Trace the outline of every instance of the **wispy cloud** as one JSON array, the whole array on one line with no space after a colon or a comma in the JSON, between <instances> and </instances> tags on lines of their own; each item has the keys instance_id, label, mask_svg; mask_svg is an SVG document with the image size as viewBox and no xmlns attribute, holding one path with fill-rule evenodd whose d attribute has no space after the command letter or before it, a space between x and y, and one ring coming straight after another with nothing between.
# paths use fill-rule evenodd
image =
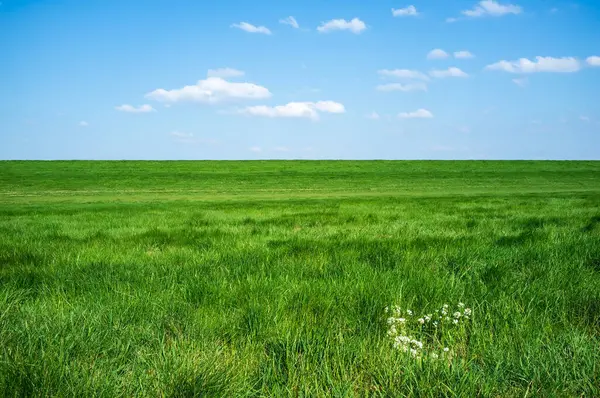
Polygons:
<instances>
[{"instance_id":1,"label":"wispy cloud","mask_svg":"<svg viewBox=\"0 0 600 398\"><path fill-rule=\"evenodd\" d=\"M392 70L384 69L378 71L378 74L382 76L403 79L412 79L428 81L429 77L420 71L404 69L396 69Z\"/></svg>"},{"instance_id":2,"label":"wispy cloud","mask_svg":"<svg viewBox=\"0 0 600 398\"><path fill-rule=\"evenodd\" d=\"M420 118L433 118L433 114L428 110L422 108L412 112L403 112L399 113L398 117L403 119Z\"/></svg>"},{"instance_id":3,"label":"wispy cloud","mask_svg":"<svg viewBox=\"0 0 600 398\"><path fill-rule=\"evenodd\" d=\"M458 51L454 52L454 57L458 59L468 59L476 57L470 52L465 50L461 50L463 51Z\"/></svg>"},{"instance_id":4,"label":"wispy cloud","mask_svg":"<svg viewBox=\"0 0 600 398\"><path fill-rule=\"evenodd\" d=\"M345 113L345 108L343 104L332 101L320 101L316 102L291 102L287 104L278 106L267 106L263 105L259 106L249 106L239 111L239 113L252 116L257 116L273 118L307 118L313 120L318 120L320 117L320 113L332 113L336 114Z\"/></svg>"},{"instance_id":5,"label":"wispy cloud","mask_svg":"<svg viewBox=\"0 0 600 398\"><path fill-rule=\"evenodd\" d=\"M418 11L414 5L410 5L404 8L396 9L392 8L392 15L395 17L411 16L415 16L419 15Z\"/></svg>"},{"instance_id":6,"label":"wispy cloud","mask_svg":"<svg viewBox=\"0 0 600 398\"><path fill-rule=\"evenodd\" d=\"M496 1L492 0L483 0L478 3L473 9L467 10L462 11L461 14L467 17L476 18L476 17L491 16L497 17L509 14L518 14L522 13L522 9L520 6L511 4L501 4Z\"/></svg>"},{"instance_id":7,"label":"wispy cloud","mask_svg":"<svg viewBox=\"0 0 600 398\"><path fill-rule=\"evenodd\" d=\"M146 98L158 101L175 103L176 102L194 101L208 103L214 103L237 99L247 99L251 100L268 98L272 96L268 88L251 83L246 83L230 82L218 77L210 77L206 79L198 81L196 85L184 86L183 88L168 90L162 89L158 89L146 94Z\"/></svg>"},{"instance_id":8,"label":"wispy cloud","mask_svg":"<svg viewBox=\"0 0 600 398\"><path fill-rule=\"evenodd\" d=\"M413 83L409 83L405 84L398 83L394 83L379 85L375 88L379 91L389 92L390 91L401 91L405 92L414 91L427 91L427 84L420 82Z\"/></svg>"},{"instance_id":9,"label":"wispy cloud","mask_svg":"<svg viewBox=\"0 0 600 398\"><path fill-rule=\"evenodd\" d=\"M540 72L569 73L580 71L581 67L580 63L576 58L568 57L557 58L537 56L534 62L524 57L515 61L510 61L502 60L493 64L487 65L484 69L491 70L495 70L519 74L524 74Z\"/></svg>"},{"instance_id":10,"label":"wispy cloud","mask_svg":"<svg viewBox=\"0 0 600 398\"><path fill-rule=\"evenodd\" d=\"M258 146L253 146L248 149L252 152L253 152L257 153L262 152L262 148Z\"/></svg>"},{"instance_id":11,"label":"wispy cloud","mask_svg":"<svg viewBox=\"0 0 600 398\"><path fill-rule=\"evenodd\" d=\"M146 104L136 107L128 104L125 104L115 107L116 110L124 112L133 113L144 113L155 112L155 109L150 105Z\"/></svg>"},{"instance_id":12,"label":"wispy cloud","mask_svg":"<svg viewBox=\"0 0 600 398\"><path fill-rule=\"evenodd\" d=\"M429 72L430 76L434 77L435 78L458 77L468 77L468 74L456 67L449 67L448 69L444 70L433 70Z\"/></svg>"},{"instance_id":13,"label":"wispy cloud","mask_svg":"<svg viewBox=\"0 0 600 398\"><path fill-rule=\"evenodd\" d=\"M366 115L366 118L373 120L378 120L380 119L380 115L376 112L371 112L370 114Z\"/></svg>"},{"instance_id":14,"label":"wispy cloud","mask_svg":"<svg viewBox=\"0 0 600 398\"><path fill-rule=\"evenodd\" d=\"M517 86L522 87L526 87L529 83L529 79L526 77L522 78L516 78L512 79L512 82L516 84Z\"/></svg>"},{"instance_id":15,"label":"wispy cloud","mask_svg":"<svg viewBox=\"0 0 600 398\"><path fill-rule=\"evenodd\" d=\"M81 121L77 124L81 127L88 127L89 125L89 123L85 121Z\"/></svg>"},{"instance_id":16,"label":"wispy cloud","mask_svg":"<svg viewBox=\"0 0 600 398\"><path fill-rule=\"evenodd\" d=\"M232 28L235 28L243 30L250 33L257 33L262 34L271 35L271 31L267 28L263 26L256 26L246 22L239 22L241 23L236 23L231 25Z\"/></svg>"},{"instance_id":17,"label":"wispy cloud","mask_svg":"<svg viewBox=\"0 0 600 398\"><path fill-rule=\"evenodd\" d=\"M367 29L366 25L363 21L358 18L354 18L348 22L344 19L335 19L322 23L317 29L320 33L325 33L333 31L340 31L347 30L355 34L358 34Z\"/></svg>"},{"instance_id":18,"label":"wispy cloud","mask_svg":"<svg viewBox=\"0 0 600 398\"><path fill-rule=\"evenodd\" d=\"M300 27L297 21L293 16L289 16L289 17L281 19L279 21L280 24L283 24L291 26L296 29L297 29Z\"/></svg>"},{"instance_id":19,"label":"wispy cloud","mask_svg":"<svg viewBox=\"0 0 600 398\"><path fill-rule=\"evenodd\" d=\"M232 78L235 77L240 77L245 75L245 72L243 71L232 68L227 67L225 68L213 69L209 69L207 73L207 77Z\"/></svg>"}]
</instances>

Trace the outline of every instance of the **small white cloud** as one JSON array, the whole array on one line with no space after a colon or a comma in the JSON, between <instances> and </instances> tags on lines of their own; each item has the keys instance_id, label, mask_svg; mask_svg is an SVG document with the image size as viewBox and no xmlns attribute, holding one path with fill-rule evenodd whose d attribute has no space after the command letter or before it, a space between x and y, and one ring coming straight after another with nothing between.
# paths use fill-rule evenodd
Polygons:
<instances>
[{"instance_id":1,"label":"small white cloud","mask_svg":"<svg viewBox=\"0 0 600 398\"><path fill-rule=\"evenodd\" d=\"M348 30L355 34L358 34L367 29L366 24L358 18L354 18L348 22L344 19L334 19L323 23L316 29L322 33L326 33L331 31L344 30Z\"/></svg>"},{"instance_id":2,"label":"small white cloud","mask_svg":"<svg viewBox=\"0 0 600 398\"><path fill-rule=\"evenodd\" d=\"M245 72L232 68L227 67L225 68L213 69L209 69L207 73L207 77L230 78L236 77L240 77L245 75Z\"/></svg>"},{"instance_id":3,"label":"small white cloud","mask_svg":"<svg viewBox=\"0 0 600 398\"><path fill-rule=\"evenodd\" d=\"M465 50L461 50L463 51L458 51L454 52L454 57L458 59L468 59L476 57L470 52Z\"/></svg>"},{"instance_id":4,"label":"small white cloud","mask_svg":"<svg viewBox=\"0 0 600 398\"><path fill-rule=\"evenodd\" d=\"M441 49L434 49L429 52L427 56L427 59L444 59L449 57L449 54L443 50Z\"/></svg>"},{"instance_id":5,"label":"small white cloud","mask_svg":"<svg viewBox=\"0 0 600 398\"><path fill-rule=\"evenodd\" d=\"M600 66L600 56L591 56L587 58L586 61L588 65L597 67Z\"/></svg>"},{"instance_id":6,"label":"small white cloud","mask_svg":"<svg viewBox=\"0 0 600 398\"><path fill-rule=\"evenodd\" d=\"M269 35L271 34L271 31L267 28L263 26L256 26L246 22L242 22L240 23L232 24L231 27L240 29L250 33L257 33Z\"/></svg>"},{"instance_id":7,"label":"small white cloud","mask_svg":"<svg viewBox=\"0 0 600 398\"><path fill-rule=\"evenodd\" d=\"M459 19L454 17L450 17L446 19L446 22L449 23L453 23L458 21Z\"/></svg>"},{"instance_id":8,"label":"small white cloud","mask_svg":"<svg viewBox=\"0 0 600 398\"><path fill-rule=\"evenodd\" d=\"M473 9L469 10L465 10L461 12L465 16L473 18L487 16L492 16L497 17L509 14L518 14L522 13L522 8L516 5L510 4L503 5L493 0L483 0L478 3Z\"/></svg>"},{"instance_id":9,"label":"small white cloud","mask_svg":"<svg viewBox=\"0 0 600 398\"><path fill-rule=\"evenodd\" d=\"M282 19L279 20L279 23L291 26L296 29L297 29L300 27L297 21L293 16L289 16L289 17Z\"/></svg>"},{"instance_id":10,"label":"small white cloud","mask_svg":"<svg viewBox=\"0 0 600 398\"><path fill-rule=\"evenodd\" d=\"M407 84L395 83L379 85L375 88L379 91L389 92L390 91L401 91L405 92L414 91L427 91L427 85L424 83L418 82L416 83L409 83Z\"/></svg>"},{"instance_id":11,"label":"small white cloud","mask_svg":"<svg viewBox=\"0 0 600 398\"><path fill-rule=\"evenodd\" d=\"M411 16L415 16L419 15L419 14L415 6L411 5L408 6L404 8L396 9L392 8L392 14L394 17Z\"/></svg>"},{"instance_id":12,"label":"small white cloud","mask_svg":"<svg viewBox=\"0 0 600 398\"><path fill-rule=\"evenodd\" d=\"M581 117L580 115L580 120L584 122L588 123L590 122L590 118L587 116L582 115Z\"/></svg>"},{"instance_id":13,"label":"small white cloud","mask_svg":"<svg viewBox=\"0 0 600 398\"><path fill-rule=\"evenodd\" d=\"M510 61L502 60L496 63L486 66L486 70L497 70L512 73L519 73L523 74L541 72L567 73L576 72L581 68L580 63L576 58L570 57L557 58L537 56L535 61L532 61L526 58L522 58L516 61Z\"/></svg>"},{"instance_id":14,"label":"small white cloud","mask_svg":"<svg viewBox=\"0 0 600 398\"><path fill-rule=\"evenodd\" d=\"M89 123L85 121L80 121L78 125L81 127L88 127L89 125Z\"/></svg>"},{"instance_id":15,"label":"small white cloud","mask_svg":"<svg viewBox=\"0 0 600 398\"><path fill-rule=\"evenodd\" d=\"M133 106L128 104L123 104L123 105L115 107L116 110L124 112L133 113L144 113L155 112L155 110L151 105L145 104L138 107Z\"/></svg>"},{"instance_id":16,"label":"small white cloud","mask_svg":"<svg viewBox=\"0 0 600 398\"><path fill-rule=\"evenodd\" d=\"M429 81L429 77L420 71L404 69L400 69L390 70L385 69L383 70L379 70L378 72L381 76L398 78L403 79L413 79Z\"/></svg>"},{"instance_id":17,"label":"small white cloud","mask_svg":"<svg viewBox=\"0 0 600 398\"><path fill-rule=\"evenodd\" d=\"M399 118L407 119L414 118L433 118L433 114L429 111L422 108L412 112L403 112L398 115Z\"/></svg>"},{"instance_id":18,"label":"small white cloud","mask_svg":"<svg viewBox=\"0 0 600 398\"><path fill-rule=\"evenodd\" d=\"M343 104L332 101L319 101L317 102L292 102L285 105L275 106L274 107L262 105L258 106L249 106L239 111L239 113L253 116L257 116L273 118L307 118L318 121L320 113L332 113L336 114L345 113L345 108Z\"/></svg>"},{"instance_id":19,"label":"small white cloud","mask_svg":"<svg viewBox=\"0 0 600 398\"><path fill-rule=\"evenodd\" d=\"M371 112L370 114L366 115L366 118L373 120L378 120L380 119L380 115L376 112Z\"/></svg>"},{"instance_id":20,"label":"small white cloud","mask_svg":"<svg viewBox=\"0 0 600 398\"><path fill-rule=\"evenodd\" d=\"M520 87L524 87L528 85L529 81L527 77L523 77L525 78L518 78L512 79L512 82L516 84L516 85Z\"/></svg>"},{"instance_id":21,"label":"small white cloud","mask_svg":"<svg viewBox=\"0 0 600 398\"><path fill-rule=\"evenodd\" d=\"M251 151L257 153L262 152L262 148L258 146L253 146L248 149Z\"/></svg>"},{"instance_id":22,"label":"small white cloud","mask_svg":"<svg viewBox=\"0 0 600 398\"><path fill-rule=\"evenodd\" d=\"M435 78L458 77L468 77L468 74L461 70L461 69L454 67L449 67L448 69L444 70L433 70L429 72L430 76L434 77Z\"/></svg>"},{"instance_id":23,"label":"small white cloud","mask_svg":"<svg viewBox=\"0 0 600 398\"><path fill-rule=\"evenodd\" d=\"M234 99L263 99L268 98L272 95L267 88L251 83L244 83L230 82L218 77L210 77L206 79L198 81L196 85L184 86L183 88L170 90L158 89L146 94L146 98L162 102L169 102L173 103L177 102L192 101L210 103L210 104Z\"/></svg>"}]
</instances>

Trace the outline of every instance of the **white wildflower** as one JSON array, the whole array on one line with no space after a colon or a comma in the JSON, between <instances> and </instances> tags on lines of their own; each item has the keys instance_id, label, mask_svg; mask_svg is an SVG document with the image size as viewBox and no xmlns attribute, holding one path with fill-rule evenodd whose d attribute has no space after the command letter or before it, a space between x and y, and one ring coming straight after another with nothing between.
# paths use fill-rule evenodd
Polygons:
<instances>
[{"instance_id":1,"label":"white wildflower","mask_svg":"<svg viewBox=\"0 0 600 398\"><path fill-rule=\"evenodd\" d=\"M386 314L389 312L389 307L386 306L384 310Z\"/></svg>"},{"instance_id":2,"label":"white wildflower","mask_svg":"<svg viewBox=\"0 0 600 398\"><path fill-rule=\"evenodd\" d=\"M464 309L464 313L466 316L470 316L472 313L471 309L470 308L466 308Z\"/></svg>"},{"instance_id":3,"label":"white wildflower","mask_svg":"<svg viewBox=\"0 0 600 398\"><path fill-rule=\"evenodd\" d=\"M416 357L417 353L417 350L413 349L410 349L410 352L413 357Z\"/></svg>"},{"instance_id":4,"label":"white wildflower","mask_svg":"<svg viewBox=\"0 0 600 398\"><path fill-rule=\"evenodd\" d=\"M387 321L388 325L392 325L395 321L395 318L393 317L391 317L387 319Z\"/></svg>"},{"instance_id":5,"label":"white wildflower","mask_svg":"<svg viewBox=\"0 0 600 398\"><path fill-rule=\"evenodd\" d=\"M458 305L459 308L464 308L465 306L465 304L461 302L459 302Z\"/></svg>"},{"instance_id":6,"label":"white wildflower","mask_svg":"<svg viewBox=\"0 0 600 398\"><path fill-rule=\"evenodd\" d=\"M439 323L438 321L434 321L433 323L434 327L436 327L440 324Z\"/></svg>"},{"instance_id":7,"label":"white wildflower","mask_svg":"<svg viewBox=\"0 0 600 398\"><path fill-rule=\"evenodd\" d=\"M462 314L460 312L456 312L452 315L455 316L453 317L457 319L461 317Z\"/></svg>"},{"instance_id":8,"label":"white wildflower","mask_svg":"<svg viewBox=\"0 0 600 398\"><path fill-rule=\"evenodd\" d=\"M459 323L458 319L454 319L453 322L455 325Z\"/></svg>"},{"instance_id":9,"label":"white wildflower","mask_svg":"<svg viewBox=\"0 0 600 398\"><path fill-rule=\"evenodd\" d=\"M436 353L432 353L431 356L434 360L435 359L439 358L439 355Z\"/></svg>"},{"instance_id":10,"label":"white wildflower","mask_svg":"<svg viewBox=\"0 0 600 398\"><path fill-rule=\"evenodd\" d=\"M409 309L407 309L407 314L410 316L414 315L413 314L413 312Z\"/></svg>"},{"instance_id":11,"label":"white wildflower","mask_svg":"<svg viewBox=\"0 0 600 398\"><path fill-rule=\"evenodd\" d=\"M421 325L425 323L425 319L423 318L419 318L418 321Z\"/></svg>"},{"instance_id":12,"label":"white wildflower","mask_svg":"<svg viewBox=\"0 0 600 398\"><path fill-rule=\"evenodd\" d=\"M404 323L406 322L406 319L404 318L396 318L395 320L397 321L395 322Z\"/></svg>"},{"instance_id":13,"label":"white wildflower","mask_svg":"<svg viewBox=\"0 0 600 398\"><path fill-rule=\"evenodd\" d=\"M446 347L442 350L445 352L449 352L449 348L447 347Z\"/></svg>"}]
</instances>

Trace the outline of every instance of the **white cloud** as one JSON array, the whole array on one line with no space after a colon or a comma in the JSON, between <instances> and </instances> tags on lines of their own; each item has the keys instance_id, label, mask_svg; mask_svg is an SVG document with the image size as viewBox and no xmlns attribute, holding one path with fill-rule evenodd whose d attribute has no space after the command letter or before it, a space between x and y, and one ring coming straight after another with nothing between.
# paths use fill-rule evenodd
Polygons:
<instances>
[{"instance_id":1,"label":"white cloud","mask_svg":"<svg viewBox=\"0 0 600 398\"><path fill-rule=\"evenodd\" d=\"M123 104L123 105L115 107L116 110L124 112L133 113L144 113L155 112L155 110L151 105L145 104L138 107L133 106L128 104Z\"/></svg>"},{"instance_id":2,"label":"white cloud","mask_svg":"<svg viewBox=\"0 0 600 398\"><path fill-rule=\"evenodd\" d=\"M383 70L379 70L377 74L388 77L392 77L404 79L415 79L428 81L429 77L420 71L404 69L400 69L390 70L385 69Z\"/></svg>"},{"instance_id":3,"label":"white cloud","mask_svg":"<svg viewBox=\"0 0 600 398\"><path fill-rule=\"evenodd\" d=\"M513 83L520 87L524 87L528 85L529 81L527 77L523 77L525 78L518 78L512 79Z\"/></svg>"},{"instance_id":4,"label":"white cloud","mask_svg":"<svg viewBox=\"0 0 600 398\"><path fill-rule=\"evenodd\" d=\"M85 121L80 121L78 125L81 127L88 127L89 125L89 123Z\"/></svg>"},{"instance_id":5,"label":"white cloud","mask_svg":"<svg viewBox=\"0 0 600 398\"><path fill-rule=\"evenodd\" d=\"M580 120L584 122L590 122L590 118L587 116L582 115L581 117L580 115Z\"/></svg>"},{"instance_id":6,"label":"white cloud","mask_svg":"<svg viewBox=\"0 0 600 398\"><path fill-rule=\"evenodd\" d=\"M476 57L471 53L469 51L463 50L462 51L458 51L454 52L454 57L458 59L468 59Z\"/></svg>"},{"instance_id":7,"label":"white cloud","mask_svg":"<svg viewBox=\"0 0 600 398\"><path fill-rule=\"evenodd\" d=\"M308 118L314 120L319 120L319 113L345 113L345 108L343 104L332 101L319 101L317 102L291 102L285 105L275 106L274 107L262 105L258 106L250 106L240 110L240 113L253 116L259 116L273 118Z\"/></svg>"},{"instance_id":8,"label":"white cloud","mask_svg":"<svg viewBox=\"0 0 600 398\"><path fill-rule=\"evenodd\" d=\"M427 84L420 82L415 83L409 83L407 84L395 83L379 85L375 88L379 91L383 91L387 92L392 91L401 91L405 92L414 91L427 91Z\"/></svg>"},{"instance_id":9,"label":"white cloud","mask_svg":"<svg viewBox=\"0 0 600 398\"><path fill-rule=\"evenodd\" d=\"M262 151L262 148L258 146L253 146L249 148L250 151L255 152L257 153Z\"/></svg>"},{"instance_id":10,"label":"white cloud","mask_svg":"<svg viewBox=\"0 0 600 398\"><path fill-rule=\"evenodd\" d=\"M297 29L300 27L297 21L293 16L289 16L289 17L282 19L279 20L279 23L291 26L296 29Z\"/></svg>"},{"instance_id":11,"label":"white cloud","mask_svg":"<svg viewBox=\"0 0 600 398\"><path fill-rule=\"evenodd\" d=\"M353 33L358 34L367 29L366 24L358 18L354 18L350 21L346 21L345 19L334 19L327 22L323 22L317 29L319 32L324 33L332 31L341 30L348 30Z\"/></svg>"},{"instance_id":12,"label":"white cloud","mask_svg":"<svg viewBox=\"0 0 600 398\"><path fill-rule=\"evenodd\" d=\"M218 77L210 77L206 79L198 81L196 85L184 86L183 88L170 90L158 89L146 94L146 98L164 102L175 102L192 101L208 103L214 103L234 99L261 99L268 98L272 95L267 88L251 83L242 83L230 82Z\"/></svg>"},{"instance_id":13,"label":"white cloud","mask_svg":"<svg viewBox=\"0 0 600 398\"><path fill-rule=\"evenodd\" d=\"M522 12L522 8L516 5L510 4L503 5L493 0L483 0L478 3L473 9L469 10L465 10L461 12L465 16L474 18L477 17L489 16L493 16L497 17L509 14L519 14Z\"/></svg>"},{"instance_id":14,"label":"white cloud","mask_svg":"<svg viewBox=\"0 0 600 398\"><path fill-rule=\"evenodd\" d=\"M453 23L458 21L459 19L454 17L450 17L446 19L446 22L449 23Z\"/></svg>"},{"instance_id":15,"label":"white cloud","mask_svg":"<svg viewBox=\"0 0 600 398\"><path fill-rule=\"evenodd\" d=\"M416 16L419 14L415 6L411 5L408 6L408 7L397 9L392 8L392 14L394 17L409 16Z\"/></svg>"},{"instance_id":16,"label":"white cloud","mask_svg":"<svg viewBox=\"0 0 600 398\"><path fill-rule=\"evenodd\" d=\"M591 66L600 66L600 56L591 56L586 59L587 64Z\"/></svg>"},{"instance_id":17,"label":"white cloud","mask_svg":"<svg viewBox=\"0 0 600 398\"><path fill-rule=\"evenodd\" d=\"M271 31L267 28L263 26L256 26L246 22L242 22L238 24L232 24L231 27L240 29L250 33L257 33L269 35L271 34Z\"/></svg>"},{"instance_id":18,"label":"white cloud","mask_svg":"<svg viewBox=\"0 0 600 398\"><path fill-rule=\"evenodd\" d=\"M444 70L433 70L429 72L430 76L434 77L435 78L458 77L468 77L468 74L461 70L461 69L454 67L449 67L448 69Z\"/></svg>"},{"instance_id":19,"label":"white cloud","mask_svg":"<svg viewBox=\"0 0 600 398\"><path fill-rule=\"evenodd\" d=\"M373 120L378 120L380 119L380 115L376 112L369 113L371 114L366 115L366 118Z\"/></svg>"},{"instance_id":20,"label":"white cloud","mask_svg":"<svg viewBox=\"0 0 600 398\"><path fill-rule=\"evenodd\" d=\"M207 73L207 77L214 77L225 78L240 77L245 75L245 72L232 68L227 67L225 68L213 69L209 69Z\"/></svg>"},{"instance_id":21,"label":"white cloud","mask_svg":"<svg viewBox=\"0 0 600 398\"><path fill-rule=\"evenodd\" d=\"M429 111L422 108L412 112L403 112L398 115L399 118L407 119L410 118L433 118L433 114Z\"/></svg>"},{"instance_id":22,"label":"white cloud","mask_svg":"<svg viewBox=\"0 0 600 398\"><path fill-rule=\"evenodd\" d=\"M434 49L429 52L427 56L427 59L444 59L449 57L449 54L443 50L441 49Z\"/></svg>"},{"instance_id":23,"label":"white cloud","mask_svg":"<svg viewBox=\"0 0 600 398\"><path fill-rule=\"evenodd\" d=\"M575 72L581 69L580 63L576 58L570 57L557 58L537 56L535 61L532 61L526 58L522 58L516 61L510 61L502 60L496 63L486 66L485 69L492 70L498 70L513 73L528 73L545 72L566 73Z\"/></svg>"}]
</instances>

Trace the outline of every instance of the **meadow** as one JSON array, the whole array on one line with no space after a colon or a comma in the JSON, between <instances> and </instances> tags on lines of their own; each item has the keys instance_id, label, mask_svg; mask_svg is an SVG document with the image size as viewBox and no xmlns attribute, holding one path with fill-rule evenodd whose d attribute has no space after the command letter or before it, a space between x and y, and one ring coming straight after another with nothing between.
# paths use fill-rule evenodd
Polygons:
<instances>
[{"instance_id":1,"label":"meadow","mask_svg":"<svg viewBox=\"0 0 600 398\"><path fill-rule=\"evenodd\" d=\"M492 161L335 161L169 162L0 161L0 396L17 396L322 397L447 397L600 396L600 162ZM471 316L449 340L447 358L417 357L398 348L390 336L389 311L397 306L418 316L463 302Z\"/></svg>"}]
</instances>

